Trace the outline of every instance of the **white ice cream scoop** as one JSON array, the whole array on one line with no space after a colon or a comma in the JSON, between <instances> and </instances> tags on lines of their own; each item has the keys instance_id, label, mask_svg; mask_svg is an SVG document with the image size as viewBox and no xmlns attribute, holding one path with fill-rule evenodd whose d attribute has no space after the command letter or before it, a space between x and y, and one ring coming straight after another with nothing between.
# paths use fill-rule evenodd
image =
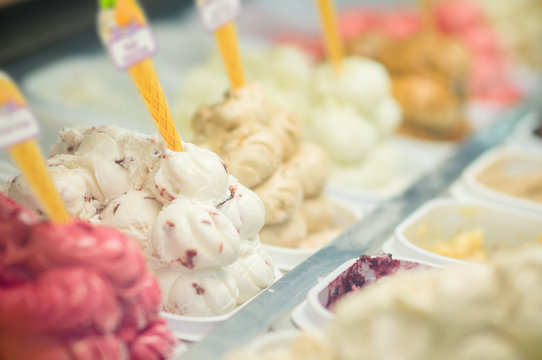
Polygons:
<instances>
[{"instance_id":1,"label":"white ice cream scoop","mask_svg":"<svg viewBox=\"0 0 542 360\"><path fill-rule=\"evenodd\" d=\"M234 226L228 218L217 210L214 206L195 200L190 200L183 198L179 198L168 205L159 213L151 230L149 241L149 250L153 260L168 268L184 271L196 270L227 265L235 261L239 253L240 238Z\"/></svg>"},{"instance_id":2,"label":"white ice cream scoop","mask_svg":"<svg viewBox=\"0 0 542 360\"><path fill-rule=\"evenodd\" d=\"M110 202L100 214L99 218L103 224L115 227L120 230L133 236L138 242L141 248L144 249L148 248L147 240L150 230L159 212L162 208L162 204L155 199L151 193L141 190L131 190Z\"/></svg>"},{"instance_id":3,"label":"white ice cream scoop","mask_svg":"<svg viewBox=\"0 0 542 360\"><path fill-rule=\"evenodd\" d=\"M249 241L245 240L241 242L240 254L236 262L223 268L235 278L239 293L237 300L237 304L242 304L257 294L275 280L275 269L268 254L264 250L259 241Z\"/></svg>"},{"instance_id":4,"label":"white ice cream scoop","mask_svg":"<svg viewBox=\"0 0 542 360\"><path fill-rule=\"evenodd\" d=\"M241 239L251 239L255 237L264 225L265 213L265 209L262 201L255 193L238 182L234 176L229 175L229 188L231 195L227 200L217 206L217 209L227 217L237 229Z\"/></svg>"},{"instance_id":5,"label":"white ice cream scoop","mask_svg":"<svg viewBox=\"0 0 542 360\"><path fill-rule=\"evenodd\" d=\"M180 275L178 272L163 270L155 272L155 274L162 290L165 310L171 313L175 314L195 316L206 316L222 314L233 310L237 304L236 300L239 293L235 280L232 275L221 269L217 268L212 268Z\"/></svg>"},{"instance_id":6,"label":"white ice cream scoop","mask_svg":"<svg viewBox=\"0 0 542 360\"><path fill-rule=\"evenodd\" d=\"M228 175L224 164L218 156L209 150L185 143L183 152L178 152L166 151L159 163L156 167L147 186L160 201L167 203L181 197L193 199L205 202L214 205L218 204L228 196Z\"/></svg>"}]
</instances>

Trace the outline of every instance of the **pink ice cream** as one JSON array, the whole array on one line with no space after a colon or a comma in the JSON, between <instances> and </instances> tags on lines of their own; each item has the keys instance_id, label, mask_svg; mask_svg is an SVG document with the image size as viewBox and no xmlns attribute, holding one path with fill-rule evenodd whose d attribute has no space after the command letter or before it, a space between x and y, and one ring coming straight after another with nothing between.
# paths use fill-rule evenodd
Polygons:
<instances>
[{"instance_id":1,"label":"pink ice cream","mask_svg":"<svg viewBox=\"0 0 542 360\"><path fill-rule=\"evenodd\" d=\"M161 292L155 279L147 270L138 246L132 239L112 228L92 226L81 221L60 225L39 221L32 213L18 205L4 195L0 193L0 359L166 359L173 352L174 340L162 319L158 316L161 304Z\"/></svg>"}]
</instances>

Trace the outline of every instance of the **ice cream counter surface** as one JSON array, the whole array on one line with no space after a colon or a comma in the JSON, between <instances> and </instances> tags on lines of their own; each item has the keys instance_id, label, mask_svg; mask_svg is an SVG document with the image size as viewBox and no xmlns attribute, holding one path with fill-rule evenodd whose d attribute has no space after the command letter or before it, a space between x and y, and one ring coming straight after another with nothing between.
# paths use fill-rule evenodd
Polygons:
<instances>
[{"instance_id":1,"label":"ice cream counter surface","mask_svg":"<svg viewBox=\"0 0 542 360\"><path fill-rule=\"evenodd\" d=\"M347 260L380 251L382 243L391 236L394 228L408 215L425 202L444 193L468 165L482 153L500 143L511 133L517 121L536 108L536 101L539 95L507 112L490 127L477 133L463 143L451 157L432 172L421 178L402 194L387 201L350 228L326 247L316 253L298 266L244 307L244 309L218 327L199 343L191 344L181 359L219 359L230 350L245 344L257 335L266 331L296 306L316 283L318 278L322 278Z\"/></svg>"}]
</instances>

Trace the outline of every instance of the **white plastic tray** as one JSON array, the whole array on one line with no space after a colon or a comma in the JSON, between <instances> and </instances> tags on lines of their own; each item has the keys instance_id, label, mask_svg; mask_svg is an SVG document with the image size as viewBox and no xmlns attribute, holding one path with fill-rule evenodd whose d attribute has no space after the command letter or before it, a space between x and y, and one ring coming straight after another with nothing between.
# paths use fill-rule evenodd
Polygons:
<instances>
[{"instance_id":1,"label":"white plastic tray","mask_svg":"<svg viewBox=\"0 0 542 360\"><path fill-rule=\"evenodd\" d=\"M477 181L476 176L485 170L489 165L502 158L513 157L519 157L539 161L542 165L542 149L537 149L530 147L507 146L492 149L487 152L474 161L470 166L466 168L461 178L461 181L467 191L475 198L479 198L512 207L538 213L542 215L542 204L531 200L515 197L492 189Z\"/></svg>"},{"instance_id":2,"label":"white plastic tray","mask_svg":"<svg viewBox=\"0 0 542 360\"><path fill-rule=\"evenodd\" d=\"M309 331L315 331L321 329L327 324L335 318L335 315L325 307L328 299L328 294L327 290L330 283L338 277L355 263L358 259L351 259L344 263L320 281L313 287L309 291L305 300L292 311L291 316L292 321L301 329ZM439 267L422 261L406 258L393 257L405 264L414 264L421 269Z\"/></svg>"},{"instance_id":3,"label":"white plastic tray","mask_svg":"<svg viewBox=\"0 0 542 360\"><path fill-rule=\"evenodd\" d=\"M208 316L202 317L178 315L162 311L160 314L166 321L169 328L177 338L188 341L194 342L199 341L209 333L214 327L227 320L240 310L253 299L259 295L256 296L236 308L228 313L214 316ZM275 266L275 282L282 277L282 272Z\"/></svg>"},{"instance_id":4,"label":"white plastic tray","mask_svg":"<svg viewBox=\"0 0 542 360\"><path fill-rule=\"evenodd\" d=\"M535 242L542 233L542 217L534 215L525 214L506 207L470 200L446 199L437 199L428 202L404 220L395 230L394 237L383 245L383 250L391 253L395 256L419 259L428 263L442 266L458 264L464 264L475 265L464 261L442 256L421 248L414 243L422 240L447 241L459 232L478 228L482 229L484 236L484 245L491 247L503 246L513 248L528 242ZM422 227L424 231L420 231Z\"/></svg>"}]
</instances>

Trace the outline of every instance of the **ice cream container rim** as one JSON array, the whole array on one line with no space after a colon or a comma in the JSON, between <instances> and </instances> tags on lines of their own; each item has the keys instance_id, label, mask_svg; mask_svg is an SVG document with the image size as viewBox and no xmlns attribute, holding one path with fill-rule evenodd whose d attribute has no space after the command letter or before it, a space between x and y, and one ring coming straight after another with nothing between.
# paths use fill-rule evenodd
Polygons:
<instances>
[{"instance_id":1,"label":"ice cream container rim","mask_svg":"<svg viewBox=\"0 0 542 360\"><path fill-rule=\"evenodd\" d=\"M285 247L262 243L263 246L268 252L274 261L277 267L283 270L289 271L319 250L321 248L301 249ZM349 226L360 220L363 217L364 213L360 208L345 200L332 194L326 192L325 195L333 204L341 207L344 211L348 211L353 217L353 222Z\"/></svg>"},{"instance_id":2,"label":"ice cream container rim","mask_svg":"<svg viewBox=\"0 0 542 360\"><path fill-rule=\"evenodd\" d=\"M401 246L407 250L408 254L414 258L421 257L426 262L432 265L441 266L453 265L484 266L483 264L478 264L440 255L424 249L410 242L404 235L406 229L413 225L416 221L424 216L437 207L449 205L466 206L474 206L484 208L491 211L502 212L518 217L536 221L540 221L536 216L525 214L512 208L482 201L450 198L439 198L428 201L401 222L394 231L394 236L391 242Z\"/></svg>"},{"instance_id":3,"label":"ice cream container rim","mask_svg":"<svg viewBox=\"0 0 542 360\"><path fill-rule=\"evenodd\" d=\"M317 317L316 321L321 324L334 319L335 315L322 304L318 298L319 294L327 288L329 284L355 263L359 259L355 258L347 261L323 278L319 280L317 284L311 288L307 294L306 301L306 305L309 309L312 315ZM424 266L432 268L441 268L443 266L412 258L400 256L393 257L393 259L405 262L417 263Z\"/></svg>"},{"instance_id":4,"label":"ice cream container rim","mask_svg":"<svg viewBox=\"0 0 542 360\"><path fill-rule=\"evenodd\" d=\"M514 207L537 212L542 212L542 204L529 200L520 198L494 190L482 184L476 180L476 175L480 173L492 163L500 158L517 155L524 157L531 158L537 155L542 156L542 151L528 147L524 147L511 145L492 149L482 155L466 168L461 178L467 189L479 196L501 204L505 204Z\"/></svg>"},{"instance_id":5,"label":"ice cream container rim","mask_svg":"<svg viewBox=\"0 0 542 360\"><path fill-rule=\"evenodd\" d=\"M177 338L190 341L199 341L218 324L227 320L234 315L255 298L283 276L279 268L275 265L275 281L266 288L261 290L260 292L250 299L229 312L224 314L208 316L200 316L180 315L171 313L164 311L160 311L160 316L166 320L169 328Z\"/></svg>"}]
</instances>

